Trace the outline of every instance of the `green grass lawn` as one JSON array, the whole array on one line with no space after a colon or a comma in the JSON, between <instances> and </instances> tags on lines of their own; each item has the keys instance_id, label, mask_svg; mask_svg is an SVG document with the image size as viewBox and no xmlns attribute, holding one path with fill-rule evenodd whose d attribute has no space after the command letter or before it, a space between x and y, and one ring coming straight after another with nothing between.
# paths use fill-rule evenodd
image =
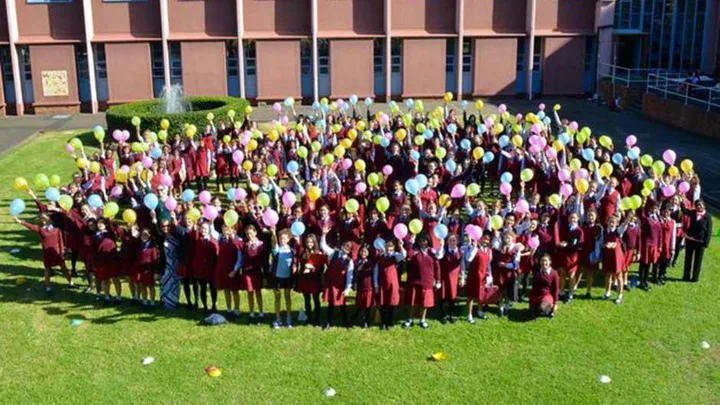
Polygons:
<instances>
[{"instance_id":1,"label":"green grass lawn","mask_svg":"<svg viewBox=\"0 0 720 405\"><path fill-rule=\"evenodd\" d=\"M555 320L528 321L523 314L528 306L518 305L510 319L491 318L472 326L460 322L446 327L432 320L430 330L337 329L326 332L308 326L273 331L268 327L231 324L217 327L197 326L203 315L181 310L147 312L128 306L106 308L94 305L93 296L58 286L53 300L44 297L38 239L10 220L8 202L22 195L12 188L12 178L22 175L30 180L37 173L60 174L65 182L75 165L63 150L72 133L40 134L0 158L0 403L271 403L307 403L324 400L354 403L626 403L720 404L720 302L717 288L720 284L720 247L715 240L707 254L701 283L691 284L674 281L649 293L634 290L626 294L623 305L578 299L570 305L561 305ZM223 370L222 378L209 378L203 369L212 363ZM429 363L426 358L435 351L447 351L449 360ZM333 387L338 395L332 399L323 397L325 387ZM157 362L144 368L140 359L152 355ZM612 383L605 385L596 382L599 375L610 375ZM70 321L81 317L86 320L78 327L70 327ZM29 201L25 219L37 214ZM681 278L681 269L670 270L671 279ZM28 278L26 285L15 285L20 275ZM713 345L708 351L699 347L702 340ZM293 308L300 309L302 300L296 295ZM266 308L271 308L271 295L266 294ZM20 248L17 254L8 253L11 248ZM58 275L53 281L65 283Z\"/></svg>"}]
</instances>

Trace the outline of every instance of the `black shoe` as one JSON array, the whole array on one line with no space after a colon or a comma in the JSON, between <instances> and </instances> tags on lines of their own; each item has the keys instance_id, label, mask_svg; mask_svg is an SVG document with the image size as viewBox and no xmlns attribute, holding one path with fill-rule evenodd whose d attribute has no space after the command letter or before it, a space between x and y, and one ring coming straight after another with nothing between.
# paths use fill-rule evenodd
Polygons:
<instances>
[{"instance_id":1,"label":"black shoe","mask_svg":"<svg viewBox=\"0 0 720 405\"><path fill-rule=\"evenodd\" d=\"M450 316L448 319L448 321L452 324L454 324L456 322L456 318L454 316Z\"/></svg>"},{"instance_id":2,"label":"black shoe","mask_svg":"<svg viewBox=\"0 0 720 405\"><path fill-rule=\"evenodd\" d=\"M446 317L441 317L440 322L440 323L444 325L448 322L448 318Z\"/></svg>"},{"instance_id":3,"label":"black shoe","mask_svg":"<svg viewBox=\"0 0 720 405\"><path fill-rule=\"evenodd\" d=\"M484 311L478 311L476 315L478 316L476 317L483 320L487 320L488 319L487 316Z\"/></svg>"},{"instance_id":4,"label":"black shoe","mask_svg":"<svg viewBox=\"0 0 720 405\"><path fill-rule=\"evenodd\" d=\"M586 294L584 296L585 299L591 299L592 297L590 292L586 292Z\"/></svg>"},{"instance_id":5,"label":"black shoe","mask_svg":"<svg viewBox=\"0 0 720 405\"><path fill-rule=\"evenodd\" d=\"M51 289L47 289L46 288L45 293L47 297L52 297L53 295L53 291Z\"/></svg>"},{"instance_id":6,"label":"black shoe","mask_svg":"<svg viewBox=\"0 0 720 405\"><path fill-rule=\"evenodd\" d=\"M332 326L331 324L327 323L323 326L322 330L325 331L329 330Z\"/></svg>"}]
</instances>

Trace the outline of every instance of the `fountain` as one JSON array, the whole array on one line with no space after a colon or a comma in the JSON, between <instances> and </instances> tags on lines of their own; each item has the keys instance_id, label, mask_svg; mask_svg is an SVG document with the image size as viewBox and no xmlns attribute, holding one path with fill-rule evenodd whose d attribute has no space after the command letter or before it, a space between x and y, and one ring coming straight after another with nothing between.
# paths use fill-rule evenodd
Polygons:
<instances>
[{"instance_id":1,"label":"fountain","mask_svg":"<svg viewBox=\"0 0 720 405\"><path fill-rule=\"evenodd\" d=\"M174 84L169 87L165 86L161 94L161 111L167 114L180 113L188 112L192 110L190 102L185 97L183 87L179 84Z\"/></svg>"}]
</instances>

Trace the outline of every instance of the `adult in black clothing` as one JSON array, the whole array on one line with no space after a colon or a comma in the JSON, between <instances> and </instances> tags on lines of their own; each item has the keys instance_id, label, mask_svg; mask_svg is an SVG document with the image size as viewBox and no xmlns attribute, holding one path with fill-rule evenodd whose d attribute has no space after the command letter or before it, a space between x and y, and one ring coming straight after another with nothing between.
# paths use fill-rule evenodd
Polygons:
<instances>
[{"instance_id":1,"label":"adult in black clothing","mask_svg":"<svg viewBox=\"0 0 720 405\"><path fill-rule=\"evenodd\" d=\"M702 265L704 250L708 247L712 231L712 218L706 211L704 202L699 200L694 203L695 210L684 210L684 214L689 216L690 220L688 228L685 235L686 239L684 273L683 280L686 281L698 282Z\"/></svg>"}]
</instances>

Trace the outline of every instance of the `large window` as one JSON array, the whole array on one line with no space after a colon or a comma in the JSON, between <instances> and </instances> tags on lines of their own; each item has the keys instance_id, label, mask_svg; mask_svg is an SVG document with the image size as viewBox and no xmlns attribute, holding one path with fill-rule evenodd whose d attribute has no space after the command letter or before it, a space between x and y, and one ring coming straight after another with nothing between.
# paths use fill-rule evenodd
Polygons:
<instances>
[{"instance_id":1,"label":"large window","mask_svg":"<svg viewBox=\"0 0 720 405\"><path fill-rule=\"evenodd\" d=\"M454 73L455 71L456 59L455 61L456 51L456 42L457 42L455 38L447 38L446 43L446 73Z\"/></svg>"},{"instance_id":2,"label":"large window","mask_svg":"<svg viewBox=\"0 0 720 405\"><path fill-rule=\"evenodd\" d=\"M238 77L238 69L239 69L237 53L237 40L227 40L226 43L226 57L227 75L233 77Z\"/></svg>"},{"instance_id":3,"label":"large window","mask_svg":"<svg viewBox=\"0 0 720 405\"><path fill-rule=\"evenodd\" d=\"M402 39L396 38L391 38L391 70L393 73L397 73L401 72L402 60Z\"/></svg>"},{"instance_id":4,"label":"large window","mask_svg":"<svg viewBox=\"0 0 720 405\"><path fill-rule=\"evenodd\" d=\"M537 72L541 71L543 50L544 38L539 37L535 37L534 43L533 66L533 71Z\"/></svg>"},{"instance_id":5,"label":"large window","mask_svg":"<svg viewBox=\"0 0 720 405\"><path fill-rule=\"evenodd\" d=\"M179 42L173 42L168 44L170 52L170 72L171 84L178 84L182 85L182 64L181 47Z\"/></svg>"},{"instance_id":6,"label":"large window","mask_svg":"<svg viewBox=\"0 0 720 405\"><path fill-rule=\"evenodd\" d=\"M462 71L465 73L471 72L472 70L473 41L472 38L465 38L463 42L462 63Z\"/></svg>"},{"instance_id":7,"label":"large window","mask_svg":"<svg viewBox=\"0 0 720 405\"><path fill-rule=\"evenodd\" d=\"M300 50L301 74L305 76L312 76L312 42L308 39L302 39L300 43Z\"/></svg>"},{"instance_id":8,"label":"large window","mask_svg":"<svg viewBox=\"0 0 720 405\"><path fill-rule=\"evenodd\" d=\"M318 69L320 75L329 75L330 56L329 41L326 39L317 39L318 46Z\"/></svg>"},{"instance_id":9,"label":"large window","mask_svg":"<svg viewBox=\"0 0 720 405\"><path fill-rule=\"evenodd\" d=\"M105 48L104 44L99 43L94 45L94 51L96 70L96 77L100 79L107 79L107 66L106 59Z\"/></svg>"},{"instance_id":10,"label":"large window","mask_svg":"<svg viewBox=\"0 0 720 405\"><path fill-rule=\"evenodd\" d=\"M377 38L373 40L373 64L375 73L380 73L384 72L385 47L385 40L381 38Z\"/></svg>"},{"instance_id":11,"label":"large window","mask_svg":"<svg viewBox=\"0 0 720 405\"><path fill-rule=\"evenodd\" d=\"M516 64L516 71L519 72L524 71L525 66L526 44L526 38L522 37L518 38L517 45L517 50L516 55L517 53Z\"/></svg>"},{"instance_id":12,"label":"large window","mask_svg":"<svg viewBox=\"0 0 720 405\"><path fill-rule=\"evenodd\" d=\"M587 36L586 39L585 53L584 64L584 71L588 72L594 70L595 42L595 36Z\"/></svg>"},{"instance_id":13,"label":"large window","mask_svg":"<svg viewBox=\"0 0 720 405\"><path fill-rule=\"evenodd\" d=\"M249 76L256 76L256 45L255 41L244 41L245 57L245 62L246 74Z\"/></svg>"}]
</instances>

